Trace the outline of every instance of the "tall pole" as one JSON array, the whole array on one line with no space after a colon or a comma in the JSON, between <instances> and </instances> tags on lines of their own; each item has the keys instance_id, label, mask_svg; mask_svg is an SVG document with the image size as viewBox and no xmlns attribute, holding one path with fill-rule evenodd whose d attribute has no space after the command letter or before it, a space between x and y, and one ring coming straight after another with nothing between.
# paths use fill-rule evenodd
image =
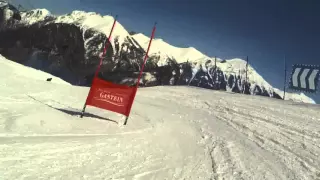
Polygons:
<instances>
[{"instance_id":1,"label":"tall pole","mask_svg":"<svg viewBox=\"0 0 320 180\"><path fill-rule=\"evenodd\" d=\"M148 58L148 54L151 46L152 41L154 38L155 33L156 29L157 22L155 22L152 32L149 42L148 47L146 53L144 57L143 63L138 77L138 81L137 81L135 89L132 95L131 101L129 106L130 106L129 109L131 109L136 93L139 86L141 77L142 77L144 68ZM126 125L129 117L129 115L128 115L125 120L124 125Z\"/></svg>"},{"instance_id":2,"label":"tall pole","mask_svg":"<svg viewBox=\"0 0 320 180\"><path fill-rule=\"evenodd\" d=\"M217 58L215 55L215 66L213 78L215 78L211 81L213 81L214 89L217 89L217 68L216 61L217 63Z\"/></svg>"},{"instance_id":3,"label":"tall pole","mask_svg":"<svg viewBox=\"0 0 320 180\"><path fill-rule=\"evenodd\" d=\"M248 70L248 57L247 55L246 61L246 65L245 78L245 83L243 91L243 93L245 93L246 87L248 83L248 78L247 76L248 72L247 74Z\"/></svg>"},{"instance_id":4,"label":"tall pole","mask_svg":"<svg viewBox=\"0 0 320 180\"><path fill-rule=\"evenodd\" d=\"M109 42L111 45L110 39L111 41L111 36L115 26L117 19L118 16L116 14L116 18L115 16L114 21L110 31L109 35L103 45L103 53L101 57L100 56L100 61L98 66L95 72L94 77L92 81L92 85L91 86L85 103L83 107L82 112L80 116L82 118L84 115L85 110L89 95L91 94L92 88L94 81L95 78L97 77L100 70L101 66L103 62L103 58L106 54L109 46Z\"/></svg>"},{"instance_id":5,"label":"tall pole","mask_svg":"<svg viewBox=\"0 0 320 180\"><path fill-rule=\"evenodd\" d=\"M217 59L215 55L215 69L216 71L217 67L216 63Z\"/></svg>"},{"instance_id":6,"label":"tall pole","mask_svg":"<svg viewBox=\"0 0 320 180\"><path fill-rule=\"evenodd\" d=\"M283 100L285 100L286 90L286 82L287 76L286 78L287 74L286 72L287 72L286 60L286 56L284 56L284 89Z\"/></svg>"}]
</instances>

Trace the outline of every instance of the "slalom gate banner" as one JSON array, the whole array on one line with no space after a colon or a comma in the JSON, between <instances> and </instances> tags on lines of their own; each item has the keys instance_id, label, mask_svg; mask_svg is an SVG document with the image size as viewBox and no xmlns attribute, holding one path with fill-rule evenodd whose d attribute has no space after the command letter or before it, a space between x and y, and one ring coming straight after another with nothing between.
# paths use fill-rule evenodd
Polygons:
<instances>
[{"instance_id":1,"label":"slalom gate banner","mask_svg":"<svg viewBox=\"0 0 320 180\"><path fill-rule=\"evenodd\" d=\"M113 84L113 83L105 81L97 77L95 77L92 84L89 95L88 94L86 105L89 105L108 110L122 114L126 116L129 116L133 99L135 95L136 87L131 87L124 85Z\"/></svg>"},{"instance_id":2,"label":"slalom gate banner","mask_svg":"<svg viewBox=\"0 0 320 180\"><path fill-rule=\"evenodd\" d=\"M126 85L121 85L106 81L101 79L97 76L102 64L103 57L107 51L110 42L110 38L112 34L114 27L116 23L116 17L114 23L111 30L102 55L99 65L97 69L88 95L82 112L81 117L83 117L85 110L86 106L88 105L115 112L126 116L126 119L124 123L126 125L131 109L139 84L148 56L148 53L150 49L151 43L155 33L156 28L156 24L154 25L147 50L143 62L142 67L139 74L138 79L136 86L130 87Z\"/></svg>"}]
</instances>

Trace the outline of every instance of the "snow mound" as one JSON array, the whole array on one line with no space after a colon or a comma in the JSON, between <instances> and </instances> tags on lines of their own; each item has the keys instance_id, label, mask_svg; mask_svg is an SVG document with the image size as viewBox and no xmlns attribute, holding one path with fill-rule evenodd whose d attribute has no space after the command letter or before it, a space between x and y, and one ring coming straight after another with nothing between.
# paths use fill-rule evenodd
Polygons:
<instances>
[{"instance_id":1,"label":"snow mound","mask_svg":"<svg viewBox=\"0 0 320 180\"><path fill-rule=\"evenodd\" d=\"M46 81L47 78L52 78L52 82L50 83L55 83L60 84L71 85L59 78L55 77L52 75L39 70L35 70L34 68L28 67L23 65L7 59L0 54L0 65L1 69L0 74L1 77L5 77L9 78L10 76L14 78L17 78L25 80L32 79L42 81Z\"/></svg>"},{"instance_id":2,"label":"snow mound","mask_svg":"<svg viewBox=\"0 0 320 180\"><path fill-rule=\"evenodd\" d=\"M288 100L296 102L302 102L307 103L316 104L316 102L314 100L303 93L294 93L286 92L286 95L285 100ZM283 98L283 91L280 90L276 88L274 88L274 91L277 93Z\"/></svg>"}]
</instances>

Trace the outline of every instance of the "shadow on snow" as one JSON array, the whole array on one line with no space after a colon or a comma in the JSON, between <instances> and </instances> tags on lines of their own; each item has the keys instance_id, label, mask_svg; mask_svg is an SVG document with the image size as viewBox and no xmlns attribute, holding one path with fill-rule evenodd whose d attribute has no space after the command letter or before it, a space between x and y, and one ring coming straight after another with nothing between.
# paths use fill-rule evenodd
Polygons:
<instances>
[{"instance_id":1,"label":"shadow on snow","mask_svg":"<svg viewBox=\"0 0 320 180\"><path fill-rule=\"evenodd\" d=\"M29 95L26 95L29 97L34 100L51 108L59 111L70 115L73 116L79 116L79 118L82 113L80 110L72 110L60 108L57 108L47 104ZM96 118L96 119L108 121L118 124L118 122L114 120L112 120L108 118L106 118L96 115L86 112L85 111L84 116L92 118Z\"/></svg>"}]
</instances>

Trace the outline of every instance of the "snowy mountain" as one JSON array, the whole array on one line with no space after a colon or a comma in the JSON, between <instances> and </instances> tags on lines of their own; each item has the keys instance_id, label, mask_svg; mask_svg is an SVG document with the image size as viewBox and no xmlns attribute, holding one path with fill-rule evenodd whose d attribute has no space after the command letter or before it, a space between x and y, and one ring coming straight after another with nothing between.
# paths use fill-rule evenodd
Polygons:
<instances>
[{"instance_id":1,"label":"snowy mountain","mask_svg":"<svg viewBox=\"0 0 320 180\"><path fill-rule=\"evenodd\" d=\"M103 16L93 12L73 11L72 13L59 16L52 15L47 9L36 9L31 11L21 13L21 20L15 20L0 33L0 38L5 40L0 42L0 53L7 58L25 65L39 69L59 77L75 85L90 85L93 74L101 55L103 44L106 40L111 28L114 19L110 15ZM245 61L240 59L222 60L218 58L217 62L194 48L183 48L175 47L165 42L161 39L154 39L152 45L147 65L141 85L147 86L160 85L189 85L218 90L223 90L236 93L241 93L266 96L281 99L283 93L279 90L274 88L267 82L249 64L248 69L248 84L244 81L246 65ZM111 42L112 48L109 49L103 61L100 77L110 81L132 85L137 81L137 75L141 67L144 54L148 44L149 38L141 33L130 35L128 31L118 22L115 27ZM312 99L302 94L289 93L286 97L289 100L311 103L315 103Z\"/></svg>"},{"instance_id":2,"label":"snowy mountain","mask_svg":"<svg viewBox=\"0 0 320 180\"><path fill-rule=\"evenodd\" d=\"M301 180L320 179L320 147L320 125L319 106L256 96L247 97L243 95L203 89L195 87L165 86L142 88L138 91L127 126L121 126L123 117L111 112L88 106L85 118L79 118L80 112L89 90L88 87L73 86L47 73L24 66L0 56L0 176L0 180L25 179L108 179L159 180L168 179L172 180L247 179L272 180L278 179L287 180L297 179ZM53 78L50 82L45 78Z\"/></svg>"},{"instance_id":3,"label":"snowy mountain","mask_svg":"<svg viewBox=\"0 0 320 180\"><path fill-rule=\"evenodd\" d=\"M196 72L202 71L207 72L215 70L215 65L222 71L224 75L229 76L239 76L244 78L246 73L246 61L241 59L237 59L223 60L217 57L215 63L215 58L211 58L205 55L193 48L178 48L170 45L166 43L160 39L155 39L153 42L151 50L150 49L151 54L156 54L162 57L159 61L157 65L162 66L167 64L167 59L171 58L176 60L177 62L182 63L187 61L192 62L193 66L193 77ZM251 94L255 93L254 91L256 87L261 87L267 90L269 95L273 93L273 92L280 96L283 100L283 91L273 87L259 74L255 70L252 66L248 65L248 71L247 73L248 81L251 85ZM298 94L294 93L287 93L286 100L290 100L302 102L315 103L315 101L310 98L303 93ZM140 33L131 37L135 38L146 50L148 43L148 37ZM161 52L165 52L165 53L161 55ZM232 91L229 88L228 91Z\"/></svg>"}]
</instances>

